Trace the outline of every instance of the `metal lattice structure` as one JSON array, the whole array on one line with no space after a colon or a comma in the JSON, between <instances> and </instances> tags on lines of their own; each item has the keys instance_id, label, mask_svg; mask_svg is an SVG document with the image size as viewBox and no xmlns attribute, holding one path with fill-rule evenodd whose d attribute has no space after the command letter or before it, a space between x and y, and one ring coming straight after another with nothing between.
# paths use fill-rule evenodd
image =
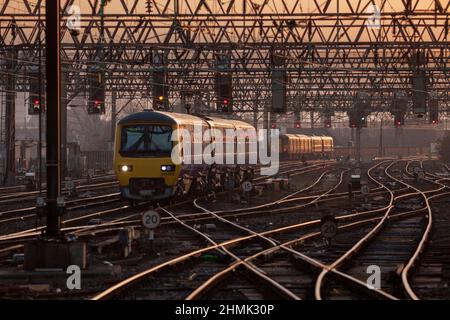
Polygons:
<instances>
[{"instance_id":1,"label":"metal lattice structure","mask_svg":"<svg viewBox=\"0 0 450 320\"><path fill-rule=\"evenodd\" d=\"M403 91L411 97L411 76L417 68L426 73L429 80L428 92L441 102L441 109L448 107L450 47L449 42L450 0L327 0L323 1L275 0L162 0L112 0L100 14L100 0L63 1L64 25L62 36L62 56L69 73L68 91L73 96L86 91L86 73L89 67L99 66L107 73L107 90L117 92L117 98L146 97L151 91L151 73L154 67L152 59L154 51L163 52L166 60L171 98L177 98L184 92L193 92L205 101L214 100L215 75L218 71L218 57L229 59L228 71L233 73L235 107L237 111L264 110L270 100L270 78L273 56L285 57L285 69L288 73L288 99L291 110L347 110L352 104L355 93L363 91L370 95L373 111L385 111L390 109L394 92ZM39 27L44 28L37 15L41 0L1 0L0 5L0 49L1 73L15 72L17 76L16 90L27 91L27 71L29 66L37 63ZM72 5L81 5L81 27L79 36L72 35L67 28L68 9ZM8 58L13 51L17 53L17 64L14 71L8 70ZM415 58L420 53L426 59L418 65ZM374 13L381 12L379 21Z\"/></svg>"}]
</instances>

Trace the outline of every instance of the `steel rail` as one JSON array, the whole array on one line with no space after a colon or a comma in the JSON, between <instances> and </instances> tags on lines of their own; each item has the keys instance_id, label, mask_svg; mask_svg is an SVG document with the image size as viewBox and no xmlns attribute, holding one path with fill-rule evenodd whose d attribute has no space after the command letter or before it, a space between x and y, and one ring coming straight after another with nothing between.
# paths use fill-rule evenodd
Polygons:
<instances>
[{"instance_id":1,"label":"steel rail","mask_svg":"<svg viewBox=\"0 0 450 320\"><path fill-rule=\"evenodd\" d=\"M408 188L411 188L417 191L416 192L394 197L393 191L383 185L391 194L391 207L386 212L384 216L374 228L361 239L349 250L331 265L330 264L330 268L335 269L342 265L348 258L356 252L362 249L363 245L375 236L382 228L387 220L389 220L389 215L393 208L394 208L393 203L400 199L418 195L421 194L423 195L421 191L409 185L398 179L393 176L388 172L389 168L399 161L395 161L385 169L385 174L391 178L391 179L404 185ZM315 291L316 299L321 300L321 289L324 278L329 271L323 271L317 279L316 284L316 289ZM428 205L420 211L429 210L429 203L425 203ZM381 185L382 184L377 181L369 174L369 176L372 180ZM429 192L435 192L443 190L443 188L440 188ZM407 163L409 163L413 160L411 160Z\"/></svg>"},{"instance_id":2,"label":"steel rail","mask_svg":"<svg viewBox=\"0 0 450 320\"><path fill-rule=\"evenodd\" d=\"M404 286L407 293L411 299L415 300L419 300L419 298L414 291L411 286L409 282L409 272L411 269L419 259L421 254L424 250L428 240L431 236L431 234L433 223L433 215L431 206L427 194L437 192L433 191L424 192L412 186L409 186L415 190L423 196L427 209L427 213L428 222L423 234L416 249L411 257L403 269L401 274L403 286ZM426 179L425 180L442 187L436 191L441 191L446 189L448 187L439 182ZM423 162L420 162L421 167L423 167Z\"/></svg>"},{"instance_id":3,"label":"steel rail","mask_svg":"<svg viewBox=\"0 0 450 320\"><path fill-rule=\"evenodd\" d=\"M158 266L145 271L128 279L127 279L97 296L94 299L110 298L111 297L124 288L157 271L164 267L172 265L184 261L190 257L218 248L218 246L213 246L208 248L198 250L194 252L178 258L172 260L172 262L165 263ZM250 236L245 237L228 241L221 244L223 246L235 244L244 241L258 237L265 237L275 233L289 231L313 225L316 225L321 222L318 220L314 220L316 221L311 221L297 225L292 225L288 227L285 227L260 233L255 233L250 230L248 231L252 232ZM338 218L343 220L347 218L351 218L360 216L367 213L358 213ZM218 219L224 219L221 217L217 216ZM240 229L244 227L239 226ZM267 239L270 241L272 239Z\"/></svg>"},{"instance_id":4,"label":"steel rail","mask_svg":"<svg viewBox=\"0 0 450 320\"><path fill-rule=\"evenodd\" d=\"M63 221L62 224L72 223L85 220L91 218L96 218L108 214L119 212L133 207L127 205L121 207L102 211ZM333 162L322 162L305 167L301 167L296 169L292 169L280 173L283 174L294 172L300 174L314 171L318 169L322 169L323 165L331 164ZM0 236L0 243L2 240L14 238L18 235L30 234L37 235L36 231L42 231L45 227L40 227L36 228L30 229L10 234ZM174 207L186 204L192 202L192 200L186 200L169 207ZM268 178L266 177L260 177L255 179L255 180L259 181ZM141 214L137 213L133 217L137 218ZM286 164L290 167L292 167L292 164ZM299 161L295 163L303 164ZM21 220L21 218L18 219Z\"/></svg>"}]
</instances>

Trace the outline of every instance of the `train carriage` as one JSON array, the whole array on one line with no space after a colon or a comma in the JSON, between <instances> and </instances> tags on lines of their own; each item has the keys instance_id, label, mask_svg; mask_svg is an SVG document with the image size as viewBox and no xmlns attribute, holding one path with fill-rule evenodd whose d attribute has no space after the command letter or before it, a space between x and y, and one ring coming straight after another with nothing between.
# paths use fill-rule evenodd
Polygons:
<instances>
[{"instance_id":1,"label":"train carriage","mask_svg":"<svg viewBox=\"0 0 450 320\"><path fill-rule=\"evenodd\" d=\"M322 137L317 136L313 136L312 139L312 153L316 156L321 155L323 152L323 146Z\"/></svg>"},{"instance_id":2,"label":"train carriage","mask_svg":"<svg viewBox=\"0 0 450 320\"><path fill-rule=\"evenodd\" d=\"M222 153L211 152L211 158L223 160L219 161L220 172L227 174L231 171L238 171L236 175L248 177L250 169L246 167L236 169L236 161L238 156L244 156L250 160L250 145L256 142L255 130L252 126L244 122L208 117L202 118L190 115L161 112L146 111L128 116L119 122L116 131L114 167L118 178L122 196L132 201L155 200L166 199L200 189L207 189L206 175L211 174L212 166L205 162L204 152L209 144L229 142L233 151L227 154L228 150L224 147ZM246 131L251 133L244 140L245 150L242 145L238 146L237 132L243 135ZM236 133L227 136L227 131ZM227 166L227 160L234 164ZM185 142L186 136L191 140ZM178 158L179 164L173 162ZM189 150L184 148L189 145Z\"/></svg>"},{"instance_id":3,"label":"train carriage","mask_svg":"<svg viewBox=\"0 0 450 320\"><path fill-rule=\"evenodd\" d=\"M241 121L229 120L212 117L199 117L191 115L162 112L147 111L127 116L118 123L116 136L114 166L123 197L132 201L140 201L159 200L191 194L196 195L224 187L226 181L233 180L235 187L253 175L251 164L256 164L258 156L256 131L253 126ZM293 160L330 157L333 150L333 139L329 137L313 137L305 135L286 134L280 136L280 160Z\"/></svg>"},{"instance_id":4,"label":"train carriage","mask_svg":"<svg viewBox=\"0 0 450 320\"><path fill-rule=\"evenodd\" d=\"M333 151L333 137L313 136L289 134L285 134L280 136L281 159L284 160L315 159L322 158L331 158Z\"/></svg>"},{"instance_id":5,"label":"train carriage","mask_svg":"<svg viewBox=\"0 0 450 320\"><path fill-rule=\"evenodd\" d=\"M333 157L334 145L334 141L332 137L322 137L323 147L323 156L329 159L330 159Z\"/></svg>"}]
</instances>

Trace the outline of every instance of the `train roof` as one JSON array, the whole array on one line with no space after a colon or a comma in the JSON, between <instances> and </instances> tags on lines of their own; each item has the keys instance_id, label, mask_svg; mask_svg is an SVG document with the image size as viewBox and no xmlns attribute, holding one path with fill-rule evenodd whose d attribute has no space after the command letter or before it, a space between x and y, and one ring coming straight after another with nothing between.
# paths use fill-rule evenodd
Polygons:
<instances>
[{"instance_id":1,"label":"train roof","mask_svg":"<svg viewBox=\"0 0 450 320\"><path fill-rule=\"evenodd\" d=\"M211 121L217 126L231 127L235 127L245 129L249 129L254 128L253 126L243 121L235 120L224 119L215 117L205 117L206 120Z\"/></svg>"},{"instance_id":2,"label":"train roof","mask_svg":"<svg viewBox=\"0 0 450 320\"><path fill-rule=\"evenodd\" d=\"M145 110L145 111L133 114L130 115L122 119L119 123L120 124L136 122L144 122L148 121L153 122L159 122L172 124L176 124L188 122L192 123L197 122L204 122L204 120L200 118L190 115L165 112L155 111L149 110Z\"/></svg>"},{"instance_id":3,"label":"train roof","mask_svg":"<svg viewBox=\"0 0 450 320\"><path fill-rule=\"evenodd\" d=\"M204 123L207 121L211 122L218 126L234 128L235 127L247 129L254 127L245 122L237 120L233 120L223 119L215 117L198 117L193 115L174 113L155 111L147 110L139 113L132 114L122 119L119 124L133 123L138 122L159 122L173 124L185 124Z\"/></svg>"},{"instance_id":4,"label":"train roof","mask_svg":"<svg viewBox=\"0 0 450 320\"><path fill-rule=\"evenodd\" d=\"M304 134L296 134L294 135L298 138L310 138L312 137Z\"/></svg>"},{"instance_id":5,"label":"train roof","mask_svg":"<svg viewBox=\"0 0 450 320\"><path fill-rule=\"evenodd\" d=\"M306 139L304 138L311 139L320 139L333 140L333 137L329 136L312 136L304 134L285 134L281 135L283 136L294 139L295 138L299 138Z\"/></svg>"}]
</instances>

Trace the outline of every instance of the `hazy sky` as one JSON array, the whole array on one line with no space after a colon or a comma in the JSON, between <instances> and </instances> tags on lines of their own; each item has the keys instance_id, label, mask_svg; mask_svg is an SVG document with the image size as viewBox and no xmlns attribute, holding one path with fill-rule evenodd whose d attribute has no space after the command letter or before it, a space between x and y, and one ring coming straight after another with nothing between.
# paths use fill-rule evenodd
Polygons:
<instances>
[{"instance_id":1,"label":"hazy sky","mask_svg":"<svg viewBox=\"0 0 450 320\"><path fill-rule=\"evenodd\" d=\"M286 7L290 10L296 5L296 12L318 12L314 0L284 0ZM383 8L385 13L394 11L403 10L403 5L401 0L375 0L374 2L379 6ZM286 10L283 4L283 0L268 0L268 4L264 11L265 13L274 12L282 13ZM235 0L234 7L236 11L242 11L244 1L246 1L248 10L251 11L252 5L262 5L266 0ZM346 0L331 0L329 7L331 11L335 11L339 2L340 12L350 12L349 7ZM8 6L10 10L18 13L23 12L25 7L22 0L10 0ZM181 12L188 11L187 3L194 10L200 2L200 0L178 0ZM121 13L123 10L120 0L112 0L105 12L110 13ZM227 7L231 0L205 0L212 11L220 11L218 3L221 2ZM416 10L429 10L434 8L435 0L420 0ZM169 4L170 11L173 12L174 4L175 0L150 0L162 8ZM87 0L75 0L75 4L81 7L83 13L90 13L91 10ZM348 0L355 8L360 3L363 8L368 4L372 3L372 0ZM145 8L146 0L139 0L138 8L138 12L145 12ZM445 8L448 4L449 0L439 0ZM131 7L135 0L123 0ZM324 5L328 0L316 0L319 4ZM35 4L38 0L27 0L31 5ZM4 4L6 0L0 0L0 7ZM413 0L414 5L418 0ZM67 0L62 0L63 3Z\"/></svg>"},{"instance_id":2,"label":"hazy sky","mask_svg":"<svg viewBox=\"0 0 450 320\"><path fill-rule=\"evenodd\" d=\"M329 0L235 0L230 14L243 12L244 2L248 13L255 13L256 8L267 2L263 14L273 13L278 14L289 12L296 14L308 14L304 17L297 17L300 28L306 27L310 15L319 14L319 10L315 3L319 3L322 10ZM391 21L391 13L395 12L400 13L404 11L404 6L401 0L331 0L328 7L327 13L336 13L338 5L340 13L351 13L351 9L348 3L352 5L354 10L366 12L366 8L371 7L374 2L381 8L381 24L389 25ZM170 16L164 21L155 23L165 28L160 32L167 32L172 23L170 18L173 12L175 2L179 3L180 13L186 13L195 12L202 0L150 0L153 4L153 13L160 12L167 8L166 13ZM182 26L194 30L201 30L206 24L212 31L216 22L206 16L182 19ZM222 12L219 3L222 3L226 11L231 1L227 0L205 0L206 3L211 11L223 14L220 24L224 25L228 23L227 14ZM334 33L336 20L332 15L325 20L317 16L311 18L320 24L326 39L328 33ZM418 12L433 12L435 5L435 0L412 0L413 8ZM429 32L435 33L435 37L442 40L442 30L434 30L434 24L430 24L432 29L421 31L425 28L423 22L419 22L417 35L424 33L423 39L428 41L432 39ZM7 10L9 14L19 14L25 12L24 0L10 0ZM105 10L106 14L126 14L120 0L112 0ZM353 25L347 32L353 38L359 31L359 26L364 23L366 17L355 24L350 16L342 25ZM82 13L88 15L93 13L88 1L95 2L95 0L75 0L74 4L80 7ZM136 8L137 14L146 14L146 0L139 0ZM365 30L360 39L362 41L369 39L378 33L372 30ZM411 34L415 32L407 22L401 22L407 33ZM236 36L232 27L228 25L227 34L235 41ZM269 18L263 22L265 28L275 26ZM204 34L204 41L209 41L218 34ZM437 28L442 29L445 16L441 14ZM128 26L139 28L139 20L128 22ZM445 8L449 8L450 0L440 0L441 5ZM209 10L202 4L199 13L207 14ZM322 41L316 32L312 37L311 41ZM108 18L106 24L115 26L116 20ZM136 0L123 0L131 8ZM34 8L38 0L27 0ZM157 36L152 34L147 37L147 41ZM252 22L246 22L247 29L252 26ZM96 31L92 31L94 39L98 37ZM255 29L255 38L258 38L259 31ZM5 1L0 0L0 10ZM120 32L115 38L122 39ZM85 27L89 18L86 18L83 27ZM242 26L243 21L235 23ZM63 4L68 0L61 0ZM341 38L341 41L350 40ZM306 29L298 31L302 33ZM433 15L429 18L434 20ZM344 36L341 31L340 35Z\"/></svg>"}]
</instances>

